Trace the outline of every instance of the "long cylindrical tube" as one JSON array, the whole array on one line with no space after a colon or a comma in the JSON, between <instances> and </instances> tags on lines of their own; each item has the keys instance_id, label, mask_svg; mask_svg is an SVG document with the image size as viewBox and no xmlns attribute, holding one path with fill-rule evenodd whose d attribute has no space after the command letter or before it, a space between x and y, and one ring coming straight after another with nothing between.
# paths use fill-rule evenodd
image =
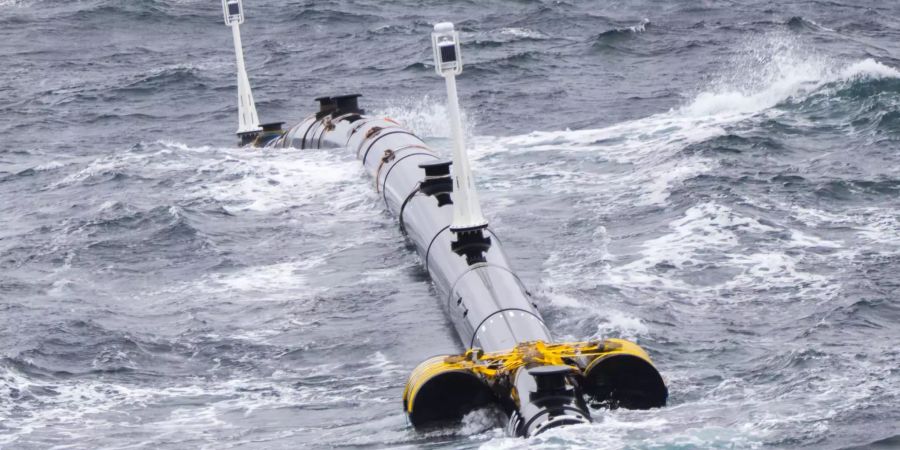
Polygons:
<instances>
[{"instance_id":1,"label":"long cylindrical tube","mask_svg":"<svg viewBox=\"0 0 900 450\"><path fill-rule=\"evenodd\" d=\"M401 220L405 231L415 246L428 272L438 289L442 304L452 321L465 348L480 348L488 352L507 350L522 342L551 340L551 336L522 283L509 264L498 239L492 230L487 230L495 242L486 253L486 262L470 266L465 259L451 250L452 234L449 229L452 221L452 204L439 205L438 199L419 192L419 184L426 175L420 165L441 161L440 157L419 138L391 121L352 114L344 114L343 118L330 115L305 120L271 145L278 147L313 148L334 148L345 147L357 153L367 171L374 177L388 209Z\"/></svg>"},{"instance_id":2,"label":"long cylindrical tube","mask_svg":"<svg viewBox=\"0 0 900 450\"><path fill-rule=\"evenodd\" d=\"M476 262L454 250L452 184L449 163L438 156L423 140L391 120L364 116L354 96L320 98L320 111L268 143L267 147L320 148L345 148L354 151L372 177L389 211L398 217L402 229L415 246L425 268L438 289L439 299L466 350L466 354L428 359L413 371L404 393L404 406L414 426L429 426L447 421L457 421L470 409L498 402L510 416L508 431L516 436L530 436L558 426L591 422L584 395L614 407L650 408L664 405L668 394L665 384L645 352L633 343L614 339L598 342L552 344L552 336L522 283L508 263L499 239L489 227L483 231L493 242Z\"/></svg>"}]
</instances>

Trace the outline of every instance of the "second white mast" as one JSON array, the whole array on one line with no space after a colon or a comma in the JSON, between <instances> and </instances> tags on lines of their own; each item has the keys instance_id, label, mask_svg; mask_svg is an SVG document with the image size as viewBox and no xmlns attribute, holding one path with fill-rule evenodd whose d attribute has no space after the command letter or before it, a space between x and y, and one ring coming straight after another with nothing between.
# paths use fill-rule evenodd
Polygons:
<instances>
[{"instance_id":1,"label":"second white mast","mask_svg":"<svg viewBox=\"0 0 900 450\"><path fill-rule=\"evenodd\" d=\"M232 28L236 60L238 88L239 126L237 133L240 134L260 131L259 120L249 80L245 66L240 30L239 26L244 22L244 16L241 0L223 0L223 10L226 24Z\"/></svg>"}]
</instances>

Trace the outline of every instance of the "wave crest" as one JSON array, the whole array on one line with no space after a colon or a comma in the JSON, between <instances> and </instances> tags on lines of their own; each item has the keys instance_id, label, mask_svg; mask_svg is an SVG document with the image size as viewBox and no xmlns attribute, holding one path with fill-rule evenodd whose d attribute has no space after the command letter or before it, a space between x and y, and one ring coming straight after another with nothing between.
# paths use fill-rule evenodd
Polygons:
<instances>
[{"instance_id":1,"label":"wave crest","mask_svg":"<svg viewBox=\"0 0 900 450\"><path fill-rule=\"evenodd\" d=\"M875 80L887 78L900 78L900 71L869 58L849 64L845 64L820 54L804 45L794 36L777 33L764 36L749 43L743 52L730 62L730 69L720 75L703 91L697 94L692 101L677 110L686 117L755 114L771 108L791 99L801 99L833 84L845 85L861 80Z\"/></svg>"}]
</instances>

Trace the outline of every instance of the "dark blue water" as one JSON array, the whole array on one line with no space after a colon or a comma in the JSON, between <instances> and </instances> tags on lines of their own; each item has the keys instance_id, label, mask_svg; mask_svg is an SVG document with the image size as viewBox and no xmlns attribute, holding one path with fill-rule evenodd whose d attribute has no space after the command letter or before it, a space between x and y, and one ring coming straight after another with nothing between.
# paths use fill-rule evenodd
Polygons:
<instances>
[{"instance_id":1,"label":"dark blue water","mask_svg":"<svg viewBox=\"0 0 900 450\"><path fill-rule=\"evenodd\" d=\"M364 109L405 123L439 149L448 147L441 79L432 72L429 33L433 23L450 19L462 30L466 68L459 81L483 208L556 337L569 340L624 336L647 348L670 385L670 406L652 411L595 411L596 424L554 430L530 441L505 437L495 413L478 411L461 428L419 435L406 424L399 399L409 370L430 355L461 350L423 271L350 151L247 151L235 147L236 95L231 36L215 0L0 0L0 379L0 448L303 448L338 447L707 449L712 448L849 448L874 443L882 448L900 447L900 282L900 3L875 1L494 1L245 1L247 63L262 120L296 122L314 110L316 96L361 92Z\"/></svg>"}]
</instances>

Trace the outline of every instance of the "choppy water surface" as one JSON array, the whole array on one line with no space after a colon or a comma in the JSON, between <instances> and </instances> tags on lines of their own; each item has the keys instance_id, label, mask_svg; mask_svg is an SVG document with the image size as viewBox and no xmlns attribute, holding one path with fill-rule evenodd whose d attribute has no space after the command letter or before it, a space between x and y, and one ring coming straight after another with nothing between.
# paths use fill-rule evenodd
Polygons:
<instances>
[{"instance_id":1,"label":"choppy water surface","mask_svg":"<svg viewBox=\"0 0 900 450\"><path fill-rule=\"evenodd\" d=\"M505 437L491 412L474 412L461 429L422 435L410 430L399 401L407 373L428 355L461 350L421 268L350 151L250 151L235 148L236 107L231 39L216 1L182 0L0 0L0 342L0 448L248 448L347 447L704 449L709 448L844 448L870 444L900 447L900 286L900 3L873 1L650 2L341 0L334 2L245 0L247 61L262 119L295 122L313 110L315 96L361 92L365 109L404 122L439 148L447 147L441 80L431 71L429 32L434 21L454 20L463 33L466 67L460 87L484 209L557 338L629 337L647 348L670 384L670 407L648 411L595 411L596 424L554 430L530 441Z\"/></svg>"}]
</instances>

